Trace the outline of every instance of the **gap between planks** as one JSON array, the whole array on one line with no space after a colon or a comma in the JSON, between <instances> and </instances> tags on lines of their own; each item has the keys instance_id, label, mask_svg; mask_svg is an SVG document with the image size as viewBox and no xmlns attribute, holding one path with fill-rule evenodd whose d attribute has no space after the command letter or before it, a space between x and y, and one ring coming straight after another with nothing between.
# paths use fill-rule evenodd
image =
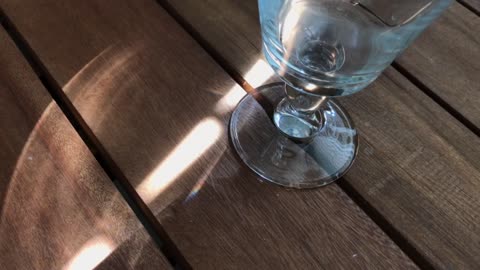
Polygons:
<instances>
[{"instance_id":1,"label":"gap between planks","mask_svg":"<svg viewBox=\"0 0 480 270\"><path fill-rule=\"evenodd\" d=\"M469 3L464 1L465 0L458 0L456 1L470 11L478 16L480 16L480 10L478 10L470 4Z\"/></svg>"},{"instance_id":2,"label":"gap between planks","mask_svg":"<svg viewBox=\"0 0 480 270\"><path fill-rule=\"evenodd\" d=\"M84 142L102 168L106 173L122 196L146 230L157 246L167 259L174 269L184 270L193 269L178 249L144 201L140 197L134 188L106 150L91 130L64 92L59 84L52 76L48 70L16 27L5 13L0 6L0 23L6 31L43 85L48 91L52 98L57 104L68 120Z\"/></svg>"},{"instance_id":3,"label":"gap between planks","mask_svg":"<svg viewBox=\"0 0 480 270\"><path fill-rule=\"evenodd\" d=\"M480 128L478 127L450 105L427 86L413 74L406 69L395 61L390 65L405 77L419 89L441 107L472 132L480 137Z\"/></svg>"}]
</instances>

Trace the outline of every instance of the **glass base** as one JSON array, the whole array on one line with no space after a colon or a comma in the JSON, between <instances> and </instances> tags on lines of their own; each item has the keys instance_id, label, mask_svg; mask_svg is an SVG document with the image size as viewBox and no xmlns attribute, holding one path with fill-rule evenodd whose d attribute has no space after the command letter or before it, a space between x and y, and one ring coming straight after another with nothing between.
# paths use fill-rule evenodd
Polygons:
<instances>
[{"instance_id":1,"label":"glass base","mask_svg":"<svg viewBox=\"0 0 480 270\"><path fill-rule=\"evenodd\" d=\"M310 188L323 186L336 180L346 173L351 166L357 153L358 145L357 133L350 119L346 113L338 104L331 100L327 101L319 112L323 118L323 126L309 141L297 141L278 129L273 122L271 113L285 96L284 83L276 83L260 87L255 94L245 96L239 103L232 116L230 123L230 135L234 146L241 159L254 171L263 178L271 182L284 186L294 188Z\"/></svg>"}]
</instances>

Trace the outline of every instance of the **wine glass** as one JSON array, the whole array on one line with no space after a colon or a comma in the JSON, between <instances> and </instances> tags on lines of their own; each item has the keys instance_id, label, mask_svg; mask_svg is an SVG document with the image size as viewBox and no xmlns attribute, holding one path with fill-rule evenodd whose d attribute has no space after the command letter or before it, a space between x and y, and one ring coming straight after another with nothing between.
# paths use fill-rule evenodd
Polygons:
<instances>
[{"instance_id":1,"label":"wine glass","mask_svg":"<svg viewBox=\"0 0 480 270\"><path fill-rule=\"evenodd\" d=\"M235 149L244 162L261 177L283 186L298 188L306 188L322 186L337 180L351 167L358 149L358 135L350 118L344 109L330 97L346 96L360 91L376 79L387 66L444 10L448 7L452 0L259 0L259 8L264 54L269 64L284 82L262 86L254 94L245 96L239 103L232 116L230 123L230 134Z\"/></svg>"}]
</instances>

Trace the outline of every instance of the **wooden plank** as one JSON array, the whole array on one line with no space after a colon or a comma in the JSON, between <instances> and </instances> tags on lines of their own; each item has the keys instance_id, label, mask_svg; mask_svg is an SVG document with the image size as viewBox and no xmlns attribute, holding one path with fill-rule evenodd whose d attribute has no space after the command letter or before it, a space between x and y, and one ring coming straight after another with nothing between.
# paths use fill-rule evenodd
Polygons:
<instances>
[{"instance_id":1,"label":"wooden plank","mask_svg":"<svg viewBox=\"0 0 480 270\"><path fill-rule=\"evenodd\" d=\"M357 162L344 179L371 205L432 265L441 269L478 269L480 265L478 253L480 249L480 217L477 212L480 207L480 148L479 139L396 71L388 69L385 74L363 92L340 100L349 110L361 133L361 148ZM192 0L168 0L169 4L209 45L252 84L256 84L257 77L250 75L251 64L259 59L260 51L253 48L260 48L258 23L256 19L248 24L243 21L256 16L256 1L214 0L202 3ZM233 45L247 47L236 50ZM250 2L250 8L245 7Z\"/></svg>"},{"instance_id":2,"label":"wooden plank","mask_svg":"<svg viewBox=\"0 0 480 270\"><path fill-rule=\"evenodd\" d=\"M480 107L477 103L480 99L480 57L480 18L458 3L454 3L438 20L431 25L398 60L399 64L411 73L436 94L464 116L478 128L480 128Z\"/></svg>"},{"instance_id":3,"label":"wooden plank","mask_svg":"<svg viewBox=\"0 0 480 270\"><path fill-rule=\"evenodd\" d=\"M97 264L99 269L144 269L148 266L158 269L172 269L168 263L121 197L62 113L53 101L2 27L0 31L0 60L2 64L0 71L0 254L0 264L2 269L93 269Z\"/></svg>"},{"instance_id":4,"label":"wooden plank","mask_svg":"<svg viewBox=\"0 0 480 270\"><path fill-rule=\"evenodd\" d=\"M167 231L194 268L236 268L240 269L259 268L375 268L401 269L416 267L383 232L336 186L303 192L293 192L259 182L255 176L236 159L228 144L226 124L233 105L229 99L234 91L242 91L186 33L153 1L68 1L68 5L58 1L46 1L41 4L33 0L17 1L1 0L2 6L72 100L86 121L154 212L158 213ZM175 206L166 208L173 202Z\"/></svg>"}]
</instances>

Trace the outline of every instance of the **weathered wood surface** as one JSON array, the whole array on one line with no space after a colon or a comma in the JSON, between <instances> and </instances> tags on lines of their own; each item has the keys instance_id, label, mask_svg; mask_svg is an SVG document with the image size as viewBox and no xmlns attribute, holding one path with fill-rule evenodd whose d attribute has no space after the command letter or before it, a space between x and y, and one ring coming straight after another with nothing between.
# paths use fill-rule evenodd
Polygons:
<instances>
[{"instance_id":1,"label":"weathered wood surface","mask_svg":"<svg viewBox=\"0 0 480 270\"><path fill-rule=\"evenodd\" d=\"M38 79L5 31L0 29L0 38L0 140L0 269L93 269L97 264L99 269L171 269L169 264L155 245L91 154Z\"/></svg>"},{"instance_id":2,"label":"weathered wood surface","mask_svg":"<svg viewBox=\"0 0 480 270\"><path fill-rule=\"evenodd\" d=\"M480 217L477 212L480 207L480 140L433 101L397 72L388 68L383 76L361 93L340 100L350 112L361 133L361 146L359 156L352 170L346 175L345 180L364 198L433 265L441 269L478 269L480 262L478 254L480 247ZM256 81L256 76L249 80L251 67L261 58L258 20L255 1L214 0L206 2L169 0L168 4L180 16L230 65L249 82ZM462 7L454 6L445 16L450 17ZM448 47L451 41L445 41L443 45L438 41L431 46ZM449 27L445 20L435 27ZM463 35L475 36L473 29ZM479 80L470 74L471 80Z\"/></svg>"},{"instance_id":3,"label":"weathered wood surface","mask_svg":"<svg viewBox=\"0 0 480 270\"><path fill-rule=\"evenodd\" d=\"M165 228L186 258L197 269L251 268L288 269L295 268L399 269L416 267L382 231L335 185L322 189L299 192L294 192L259 182L256 176L238 161L228 144L226 125L229 113L236 101L225 98L226 94L242 91L210 57L154 1L70 1L66 2L52 1L39 2L31 0L19 1L1 0L1 5L53 75L57 79L89 125L154 212L158 213Z\"/></svg>"},{"instance_id":4,"label":"weathered wood surface","mask_svg":"<svg viewBox=\"0 0 480 270\"><path fill-rule=\"evenodd\" d=\"M427 87L477 127L480 129L480 18L459 4L455 3L414 42L397 61L405 69L416 77Z\"/></svg>"}]
</instances>

